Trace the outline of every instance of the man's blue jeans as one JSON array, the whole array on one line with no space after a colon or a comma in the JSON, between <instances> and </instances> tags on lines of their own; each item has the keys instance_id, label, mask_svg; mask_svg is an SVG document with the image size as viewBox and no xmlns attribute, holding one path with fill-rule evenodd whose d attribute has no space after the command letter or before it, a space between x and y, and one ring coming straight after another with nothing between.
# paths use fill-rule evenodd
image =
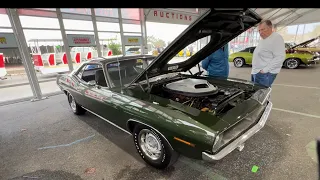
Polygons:
<instances>
[{"instance_id":1,"label":"man's blue jeans","mask_svg":"<svg viewBox=\"0 0 320 180\"><path fill-rule=\"evenodd\" d=\"M260 72L256 74L251 74L251 81L257 84L263 85L267 87L271 87L273 83L276 78L277 74L273 74L268 72L269 73L260 73Z\"/></svg>"}]
</instances>

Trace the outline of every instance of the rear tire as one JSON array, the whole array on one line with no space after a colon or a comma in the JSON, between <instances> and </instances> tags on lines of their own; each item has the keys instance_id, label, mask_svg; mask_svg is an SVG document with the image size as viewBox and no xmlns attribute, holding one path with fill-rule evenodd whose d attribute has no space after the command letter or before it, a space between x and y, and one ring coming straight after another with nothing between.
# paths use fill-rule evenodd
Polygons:
<instances>
[{"instance_id":1,"label":"rear tire","mask_svg":"<svg viewBox=\"0 0 320 180\"><path fill-rule=\"evenodd\" d=\"M74 114L78 115L82 115L85 114L86 110L82 108L79 104L77 104L73 96L69 93L67 93L68 101L71 108Z\"/></svg>"},{"instance_id":2,"label":"rear tire","mask_svg":"<svg viewBox=\"0 0 320 180\"><path fill-rule=\"evenodd\" d=\"M242 58L238 57L233 60L234 64L234 66L238 68L243 67L244 63L245 65L245 60Z\"/></svg>"},{"instance_id":3,"label":"rear tire","mask_svg":"<svg viewBox=\"0 0 320 180\"><path fill-rule=\"evenodd\" d=\"M154 130L150 127L138 124L134 128L133 133L133 137L136 149L139 154L146 163L158 169L164 169L170 166L176 162L179 156L179 154L173 150L166 140Z\"/></svg>"}]
</instances>

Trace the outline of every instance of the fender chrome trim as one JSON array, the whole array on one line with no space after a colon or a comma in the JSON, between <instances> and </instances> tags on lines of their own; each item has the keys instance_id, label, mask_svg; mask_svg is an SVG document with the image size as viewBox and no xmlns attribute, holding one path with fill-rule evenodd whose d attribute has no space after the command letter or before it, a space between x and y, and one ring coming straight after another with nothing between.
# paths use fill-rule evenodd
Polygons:
<instances>
[{"instance_id":1,"label":"fender chrome trim","mask_svg":"<svg viewBox=\"0 0 320 180\"><path fill-rule=\"evenodd\" d=\"M244 144L244 142L263 128L266 122L267 121L273 105L271 102L269 102L265 110L258 123L238 138L236 139L216 154L212 155L205 152L202 152L202 159L208 161L212 161L219 160L223 158L230 153L235 149L239 147Z\"/></svg>"}]
</instances>

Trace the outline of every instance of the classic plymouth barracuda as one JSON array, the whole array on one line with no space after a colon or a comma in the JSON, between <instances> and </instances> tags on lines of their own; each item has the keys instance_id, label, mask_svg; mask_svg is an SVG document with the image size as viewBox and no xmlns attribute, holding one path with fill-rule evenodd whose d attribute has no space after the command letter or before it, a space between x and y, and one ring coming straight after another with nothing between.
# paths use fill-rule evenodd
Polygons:
<instances>
[{"instance_id":1,"label":"classic plymouth barracuda","mask_svg":"<svg viewBox=\"0 0 320 180\"><path fill-rule=\"evenodd\" d=\"M314 56L312 53L304 52L294 52L290 51L290 47L286 46L287 50L286 51L286 56L284 61L283 64L284 67L289 69L293 69L297 68L300 64L308 65L312 64L315 61ZM252 64L252 61L253 53L256 47L248 47L238 52L230 54L229 57L229 62L233 62L235 67L241 67L246 64L248 65Z\"/></svg>"},{"instance_id":2,"label":"classic plymouth barracuda","mask_svg":"<svg viewBox=\"0 0 320 180\"><path fill-rule=\"evenodd\" d=\"M191 73L190 69L197 66L200 61L225 44L240 34L261 21L260 17L248 9L241 8L235 9L212 9L208 11L193 23L180 35L158 56L145 55L127 56L115 58L99 58L86 62L69 74L57 76L57 84L66 95L72 111L78 115L83 115L87 111L103 119L116 127L133 136L133 141L138 153L145 162L156 168L163 169L174 163L180 154L192 158L210 161L220 160L236 149L242 150L246 141L260 130L265 125L272 107L269 97L272 89L243 80L235 79L221 79L202 75L202 71ZM185 61L176 63L170 63L182 49L199 39L210 36L210 41L203 48Z\"/></svg>"}]
</instances>

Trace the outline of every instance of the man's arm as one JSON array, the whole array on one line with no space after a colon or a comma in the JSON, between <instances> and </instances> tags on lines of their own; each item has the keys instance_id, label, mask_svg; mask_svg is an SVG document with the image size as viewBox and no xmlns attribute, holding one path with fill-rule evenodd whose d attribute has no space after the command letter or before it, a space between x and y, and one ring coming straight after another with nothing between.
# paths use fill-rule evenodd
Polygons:
<instances>
[{"instance_id":1,"label":"man's arm","mask_svg":"<svg viewBox=\"0 0 320 180\"><path fill-rule=\"evenodd\" d=\"M265 73L269 72L273 69L280 67L282 67L284 59L285 59L285 46L283 38L280 36L278 36L275 40L273 44L272 45L272 49L274 58L268 64L268 66L262 69L263 73Z\"/></svg>"},{"instance_id":2,"label":"man's arm","mask_svg":"<svg viewBox=\"0 0 320 180\"><path fill-rule=\"evenodd\" d=\"M202 68L206 70L206 72L210 61L209 57L211 56L209 56L207 57L203 60L202 61Z\"/></svg>"}]
</instances>

